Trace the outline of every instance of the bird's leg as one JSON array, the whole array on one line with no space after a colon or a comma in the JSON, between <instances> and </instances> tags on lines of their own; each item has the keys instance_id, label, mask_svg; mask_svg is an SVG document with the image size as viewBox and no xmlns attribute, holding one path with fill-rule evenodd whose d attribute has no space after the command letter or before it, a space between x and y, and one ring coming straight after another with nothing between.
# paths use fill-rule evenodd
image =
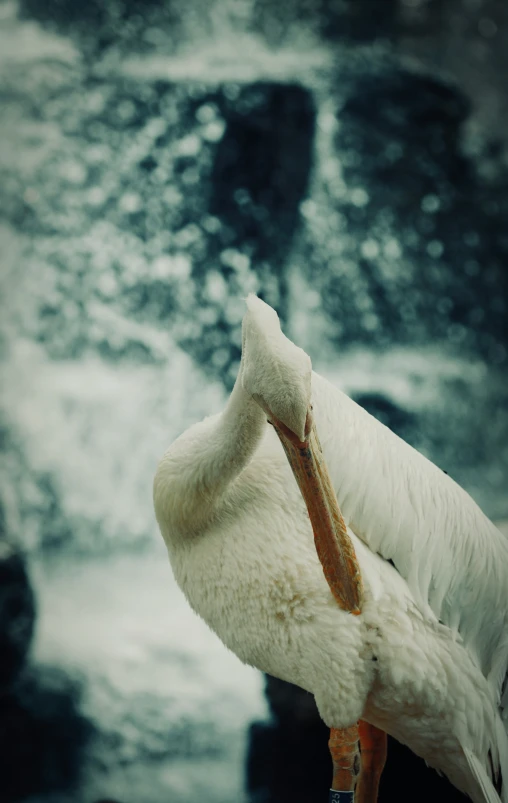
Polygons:
<instances>
[{"instance_id":1,"label":"bird's leg","mask_svg":"<svg viewBox=\"0 0 508 803\"><path fill-rule=\"evenodd\" d=\"M361 771L359 776L355 803L377 803L379 784L387 755L387 736L385 732L360 719L359 726L359 734L361 750Z\"/></svg>"},{"instance_id":2,"label":"bird's leg","mask_svg":"<svg viewBox=\"0 0 508 803\"><path fill-rule=\"evenodd\" d=\"M330 790L329 803L352 803L356 800L355 795L355 789L360 769L360 755L358 742L359 734L357 724L348 728L342 729L330 728L329 747L333 764L333 777L332 786Z\"/></svg>"},{"instance_id":3,"label":"bird's leg","mask_svg":"<svg viewBox=\"0 0 508 803\"><path fill-rule=\"evenodd\" d=\"M332 593L342 609L356 615L361 613L363 590L362 580L352 541L349 536L337 502L310 409L307 415L305 430L305 440L301 441L293 432L264 408L280 439L306 504L313 530L316 549L326 579ZM331 728L329 746L333 764L333 780L328 803L352 803L355 799L355 788L360 769L360 755L358 745L358 724L344 729Z\"/></svg>"},{"instance_id":4,"label":"bird's leg","mask_svg":"<svg viewBox=\"0 0 508 803\"><path fill-rule=\"evenodd\" d=\"M264 408L280 439L306 504L313 529L317 553L323 568L324 575L333 594L341 608L356 615L361 613L363 589L360 571L352 542L347 532L337 501L322 452L310 409L307 416L304 442L300 441L297 436Z\"/></svg>"}]
</instances>

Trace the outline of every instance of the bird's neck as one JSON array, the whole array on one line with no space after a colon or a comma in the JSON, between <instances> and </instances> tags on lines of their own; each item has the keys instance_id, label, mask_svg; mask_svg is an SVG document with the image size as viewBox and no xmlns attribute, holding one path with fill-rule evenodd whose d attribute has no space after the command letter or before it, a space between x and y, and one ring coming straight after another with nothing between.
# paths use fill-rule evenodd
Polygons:
<instances>
[{"instance_id":1,"label":"bird's neck","mask_svg":"<svg viewBox=\"0 0 508 803\"><path fill-rule=\"evenodd\" d=\"M261 408L243 388L242 379L243 368L241 364L239 373L227 405L224 411L218 420L215 431L208 444L208 459L210 463L210 474L214 476L222 488L227 487L238 475L248 463L253 455L266 428L266 415Z\"/></svg>"},{"instance_id":2,"label":"bird's neck","mask_svg":"<svg viewBox=\"0 0 508 803\"><path fill-rule=\"evenodd\" d=\"M185 536L202 532L220 511L228 496L228 490L252 457L266 428L266 415L242 387L242 366L225 409L221 415L205 421L189 430L170 449L159 466L154 485L154 498L157 516L166 540L180 535Z\"/></svg>"}]
</instances>

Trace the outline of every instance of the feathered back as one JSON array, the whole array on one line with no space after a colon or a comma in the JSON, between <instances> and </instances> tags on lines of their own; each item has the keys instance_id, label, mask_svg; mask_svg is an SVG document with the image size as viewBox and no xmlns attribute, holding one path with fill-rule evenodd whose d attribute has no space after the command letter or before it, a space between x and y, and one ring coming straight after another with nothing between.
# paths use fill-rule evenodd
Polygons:
<instances>
[{"instance_id":1,"label":"feathered back","mask_svg":"<svg viewBox=\"0 0 508 803\"><path fill-rule=\"evenodd\" d=\"M344 518L353 531L375 552L392 561L423 609L428 606L439 620L459 633L500 699L502 685L508 666L508 538L499 531L482 512L470 496L442 471L320 376L313 375L313 386L320 410L315 409L318 431L322 433L322 443Z\"/></svg>"}]
</instances>

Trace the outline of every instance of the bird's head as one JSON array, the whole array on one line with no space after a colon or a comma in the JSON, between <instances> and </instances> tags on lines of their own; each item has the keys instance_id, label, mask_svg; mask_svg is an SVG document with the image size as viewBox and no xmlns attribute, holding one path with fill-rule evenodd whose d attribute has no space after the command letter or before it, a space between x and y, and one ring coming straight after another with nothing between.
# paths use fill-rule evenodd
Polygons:
<instances>
[{"instance_id":1,"label":"bird's head","mask_svg":"<svg viewBox=\"0 0 508 803\"><path fill-rule=\"evenodd\" d=\"M260 404L267 413L274 416L294 433L301 442L305 440L307 415L311 398L311 379L312 369L310 357L300 348L293 344L282 332L277 314L270 306L251 293L247 299L247 311L243 319L242 338L242 381L244 389Z\"/></svg>"}]
</instances>

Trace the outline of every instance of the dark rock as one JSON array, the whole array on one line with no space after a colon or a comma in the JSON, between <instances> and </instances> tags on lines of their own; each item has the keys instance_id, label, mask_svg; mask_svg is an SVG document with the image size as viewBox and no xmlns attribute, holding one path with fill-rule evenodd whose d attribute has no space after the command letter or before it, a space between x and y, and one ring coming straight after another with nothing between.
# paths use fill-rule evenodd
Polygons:
<instances>
[{"instance_id":1,"label":"dark rock","mask_svg":"<svg viewBox=\"0 0 508 803\"><path fill-rule=\"evenodd\" d=\"M225 110L226 129L216 151L211 178L212 182L210 212L222 222L227 246L248 254L253 269L259 278L260 294L285 317L287 294L284 270L291 243L299 222L299 207L306 194L312 165L316 109L311 93L301 85L260 82L245 87L234 101L227 104Z\"/></svg>"},{"instance_id":2,"label":"dark rock","mask_svg":"<svg viewBox=\"0 0 508 803\"><path fill-rule=\"evenodd\" d=\"M266 675L266 694L274 719L274 723L253 723L250 730L246 770L246 784L250 801L257 803L305 803L310 800L326 800L330 784L331 762L327 745L329 732L319 716L312 695L291 684Z\"/></svg>"},{"instance_id":3,"label":"dark rock","mask_svg":"<svg viewBox=\"0 0 508 803\"><path fill-rule=\"evenodd\" d=\"M469 164L461 154L459 138L462 125L469 114L470 104L457 88L429 75L422 75L404 70L398 66L375 73L366 72L355 77L352 91L339 113L341 126L336 140L338 148L344 157L344 176L348 182L362 180L368 183L368 193L380 193L379 202L393 202L400 211L406 210L414 214L413 201L419 202L427 193L443 191L456 193L471 182L472 172ZM353 151L356 159L348 158Z\"/></svg>"},{"instance_id":4,"label":"dark rock","mask_svg":"<svg viewBox=\"0 0 508 803\"><path fill-rule=\"evenodd\" d=\"M31 794L43 795L51 792L72 791L78 782L83 749L87 746L92 735L92 727L78 711L79 688L62 673L54 669L38 667L36 671L25 676L12 693L0 698L0 776L2 780L2 802L9 803L21 800Z\"/></svg>"},{"instance_id":5,"label":"dark rock","mask_svg":"<svg viewBox=\"0 0 508 803\"><path fill-rule=\"evenodd\" d=\"M418 803L426 803L430 801L445 801L449 803L466 803L470 799L459 792L444 776L440 776L421 759L408 748L388 736L388 758L382 775L379 792L378 803L404 803L409 799Z\"/></svg>"},{"instance_id":6,"label":"dark rock","mask_svg":"<svg viewBox=\"0 0 508 803\"><path fill-rule=\"evenodd\" d=\"M271 713L274 719L280 726L291 728L299 725L305 727L316 724L316 717L320 720L313 696L309 693L297 686L280 680L269 675L265 675L265 694L268 701Z\"/></svg>"},{"instance_id":7,"label":"dark rock","mask_svg":"<svg viewBox=\"0 0 508 803\"><path fill-rule=\"evenodd\" d=\"M281 0L275 4L272 0L256 0L253 13L253 24L255 29L261 33L273 47L291 39L291 33L298 27L304 26L327 39L342 42L346 41L361 42L389 38L393 35L399 8L398 0L313 0Z\"/></svg>"},{"instance_id":8,"label":"dark rock","mask_svg":"<svg viewBox=\"0 0 508 803\"><path fill-rule=\"evenodd\" d=\"M198 97L197 114L205 104L220 111L218 118L225 127L222 137L215 147L209 173L203 173L204 185L198 185L197 207L203 195L203 186L209 186L206 210L201 211L206 245L193 261L193 275L198 313L195 318L192 337L183 337L181 343L207 370L219 376L230 389L234 380L240 355L240 322L242 313L237 301L253 288L253 278L259 296L275 307L283 321L287 316L288 291L287 280L288 257L300 222L299 207L305 197L312 168L315 121L315 104L311 93L301 85L270 82L258 82L241 88L235 85L225 85L213 98ZM217 275L220 281L218 292L210 292L210 278L217 284ZM206 230L207 220L219 225L212 231ZM190 194L184 187L183 194L186 199Z\"/></svg>"},{"instance_id":9,"label":"dark rock","mask_svg":"<svg viewBox=\"0 0 508 803\"><path fill-rule=\"evenodd\" d=\"M311 169L316 110L312 96L307 89L299 85L268 83L259 82L244 88L226 111L226 130L216 152L212 176L212 192L210 209L230 230L235 244L250 247L254 263L269 259L277 263L284 259L298 223L298 208L306 193Z\"/></svg>"},{"instance_id":10,"label":"dark rock","mask_svg":"<svg viewBox=\"0 0 508 803\"><path fill-rule=\"evenodd\" d=\"M399 11L399 0L383 0L383 2L375 2L367 0L320 0L320 30L325 37L332 40L360 42L369 42L393 36Z\"/></svg>"},{"instance_id":11,"label":"dark rock","mask_svg":"<svg viewBox=\"0 0 508 803\"><path fill-rule=\"evenodd\" d=\"M344 342L359 341L380 346L448 341L452 348L476 354L497 363L506 359L508 339L506 304L508 285L504 264L506 255L504 206L498 188L489 186L477 176L474 162L462 152L462 129L469 112L469 104L459 89L439 78L409 71L387 59L369 68L356 64L342 83L347 86L345 103L339 109L335 144L345 187L343 197L335 202L340 231L339 235L335 216L317 207L316 218L330 220L329 242L340 241L340 262L314 242L309 246L308 273L319 288L337 340Z\"/></svg>"},{"instance_id":12,"label":"dark rock","mask_svg":"<svg viewBox=\"0 0 508 803\"><path fill-rule=\"evenodd\" d=\"M32 638L35 619L35 600L23 558L19 552L0 536L0 695L6 691L16 679L26 659Z\"/></svg>"}]
</instances>

